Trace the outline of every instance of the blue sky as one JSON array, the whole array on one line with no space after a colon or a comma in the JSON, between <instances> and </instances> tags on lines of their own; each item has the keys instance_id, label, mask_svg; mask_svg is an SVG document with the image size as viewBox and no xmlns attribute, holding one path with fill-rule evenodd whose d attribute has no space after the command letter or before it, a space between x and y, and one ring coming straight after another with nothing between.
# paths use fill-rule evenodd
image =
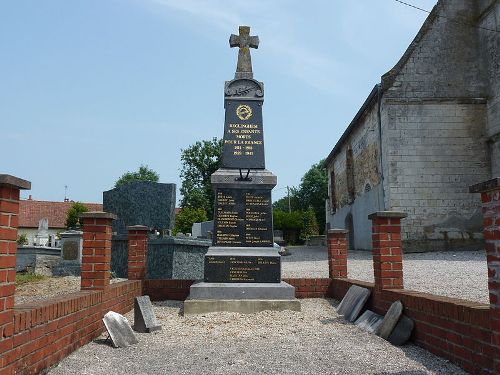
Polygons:
<instances>
[{"instance_id":1,"label":"blue sky","mask_svg":"<svg viewBox=\"0 0 500 375\"><path fill-rule=\"evenodd\" d=\"M199 140L222 136L224 116L223 101L223 83L233 78L238 50L229 48L228 35L238 32L238 25L251 25L251 34L260 37L259 50L252 50L254 77L265 83L264 128L267 168L278 176L278 185L273 192L273 200L283 196L287 185L296 186L311 165L326 157L381 75L394 66L422 25L426 14L391 0L274 0L215 0L211 1L179 0L5 0L0 3L0 171L32 181L32 190L21 195L32 194L34 199L62 201L67 184L69 199L87 202L102 202L102 191L109 190L122 174L146 164L160 174L160 181L179 184L180 150ZM436 0L411 0L412 4L430 10Z\"/></svg>"}]
</instances>

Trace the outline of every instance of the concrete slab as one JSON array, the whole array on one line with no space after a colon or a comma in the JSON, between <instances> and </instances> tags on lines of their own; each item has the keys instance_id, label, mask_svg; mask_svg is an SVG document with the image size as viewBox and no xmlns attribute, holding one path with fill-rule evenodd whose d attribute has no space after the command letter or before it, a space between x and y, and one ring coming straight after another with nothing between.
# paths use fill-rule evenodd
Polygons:
<instances>
[{"instance_id":1,"label":"concrete slab","mask_svg":"<svg viewBox=\"0 0 500 375\"><path fill-rule=\"evenodd\" d=\"M295 288L286 282L276 283L221 283L199 282L191 286L189 299L211 300L216 299L228 300L233 299L243 300L250 299L263 299L282 300L295 298Z\"/></svg>"}]
</instances>

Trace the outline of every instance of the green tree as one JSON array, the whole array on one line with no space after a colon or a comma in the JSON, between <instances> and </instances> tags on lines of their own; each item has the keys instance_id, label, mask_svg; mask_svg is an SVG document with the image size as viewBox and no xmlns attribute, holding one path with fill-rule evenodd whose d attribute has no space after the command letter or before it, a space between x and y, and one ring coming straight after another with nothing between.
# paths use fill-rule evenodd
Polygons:
<instances>
[{"instance_id":1,"label":"green tree","mask_svg":"<svg viewBox=\"0 0 500 375\"><path fill-rule=\"evenodd\" d=\"M296 210L304 211L313 210L316 218L316 225L320 233L323 233L326 221L325 214L325 201L328 196L328 178L324 159L316 164L312 165L310 169L305 173L298 188L290 187L290 204L292 212ZM288 196L286 196L273 203L273 209L288 212Z\"/></svg>"},{"instance_id":2,"label":"green tree","mask_svg":"<svg viewBox=\"0 0 500 375\"><path fill-rule=\"evenodd\" d=\"M83 203L79 202L74 202L67 212L65 224L67 228L73 228L75 227L78 220L78 218L81 213L88 212L89 210Z\"/></svg>"},{"instance_id":3,"label":"green tree","mask_svg":"<svg viewBox=\"0 0 500 375\"><path fill-rule=\"evenodd\" d=\"M305 211L311 208L315 214L317 223L320 233L323 233L326 221L325 216L325 201L328 196L328 178L324 159L316 164L312 165L310 169L306 172L302 178L298 189L294 190L294 194L298 202L298 208Z\"/></svg>"},{"instance_id":4,"label":"green tree","mask_svg":"<svg viewBox=\"0 0 500 375\"><path fill-rule=\"evenodd\" d=\"M26 234L20 234L17 239L17 244L23 246L28 245L29 242Z\"/></svg>"},{"instance_id":5,"label":"green tree","mask_svg":"<svg viewBox=\"0 0 500 375\"><path fill-rule=\"evenodd\" d=\"M185 233L190 233L194 223L199 222L207 221L207 214L205 210L201 208L194 208L186 207L182 209L176 217L174 230L173 231L174 235L180 232Z\"/></svg>"},{"instance_id":6,"label":"green tree","mask_svg":"<svg viewBox=\"0 0 500 375\"><path fill-rule=\"evenodd\" d=\"M210 179L211 175L220 167L223 144L223 140L218 140L216 137L211 140L198 141L186 149L181 150L181 158L182 166L180 176L182 181L180 191L182 196L181 205L183 209L188 207L202 209L206 212L209 219L213 219L214 195Z\"/></svg>"},{"instance_id":7,"label":"green tree","mask_svg":"<svg viewBox=\"0 0 500 375\"><path fill-rule=\"evenodd\" d=\"M310 210L304 211L303 212L303 224L300 236L301 240L305 240L311 236L319 234L318 225L316 218L316 214L312 208L308 209Z\"/></svg>"},{"instance_id":8,"label":"green tree","mask_svg":"<svg viewBox=\"0 0 500 375\"><path fill-rule=\"evenodd\" d=\"M134 172L127 172L122 175L115 183L115 187L116 187L135 181L146 181L159 182L159 174L153 170L149 169L147 165L141 165L138 171Z\"/></svg>"}]
</instances>

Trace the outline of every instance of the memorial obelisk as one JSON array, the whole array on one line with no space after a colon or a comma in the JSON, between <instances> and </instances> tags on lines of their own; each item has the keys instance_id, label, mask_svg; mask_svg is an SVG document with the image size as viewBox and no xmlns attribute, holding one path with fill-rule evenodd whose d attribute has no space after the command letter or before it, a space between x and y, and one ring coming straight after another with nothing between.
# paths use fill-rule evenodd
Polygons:
<instances>
[{"instance_id":1,"label":"memorial obelisk","mask_svg":"<svg viewBox=\"0 0 500 375\"><path fill-rule=\"evenodd\" d=\"M183 306L185 314L219 311L252 312L270 309L275 310L300 310L300 303L295 298L295 288L281 280L281 260L277 250L273 246L272 206L271 191L277 183L277 177L265 168L262 110L264 99L264 84L253 78L250 48L258 48L259 40L257 36L250 36L250 26L239 26L239 35L231 35L229 40L230 46L239 48L237 67L234 79L225 83L224 96L225 119L223 142L222 167L211 176L215 194L213 245L209 248L204 261L204 281L191 285L190 295Z\"/></svg>"}]
</instances>

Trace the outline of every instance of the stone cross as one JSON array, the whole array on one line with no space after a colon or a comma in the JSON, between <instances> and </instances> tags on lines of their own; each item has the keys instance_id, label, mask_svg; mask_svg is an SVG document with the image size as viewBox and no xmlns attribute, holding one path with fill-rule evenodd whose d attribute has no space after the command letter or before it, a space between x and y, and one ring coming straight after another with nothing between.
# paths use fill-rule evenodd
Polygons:
<instances>
[{"instance_id":1,"label":"stone cross","mask_svg":"<svg viewBox=\"0 0 500 375\"><path fill-rule=\"evenodd\" d=\"M239 47L239 51L238 58L237 67L235 75L235 78L253 78L251 59L250 51L249 48L253 48L257 49L259 44L259 40L258 36L250 36L250 26L239 26L239 35L231 34L229 42L231 48L235 47Z\"/></svg>"}]
</instances>

